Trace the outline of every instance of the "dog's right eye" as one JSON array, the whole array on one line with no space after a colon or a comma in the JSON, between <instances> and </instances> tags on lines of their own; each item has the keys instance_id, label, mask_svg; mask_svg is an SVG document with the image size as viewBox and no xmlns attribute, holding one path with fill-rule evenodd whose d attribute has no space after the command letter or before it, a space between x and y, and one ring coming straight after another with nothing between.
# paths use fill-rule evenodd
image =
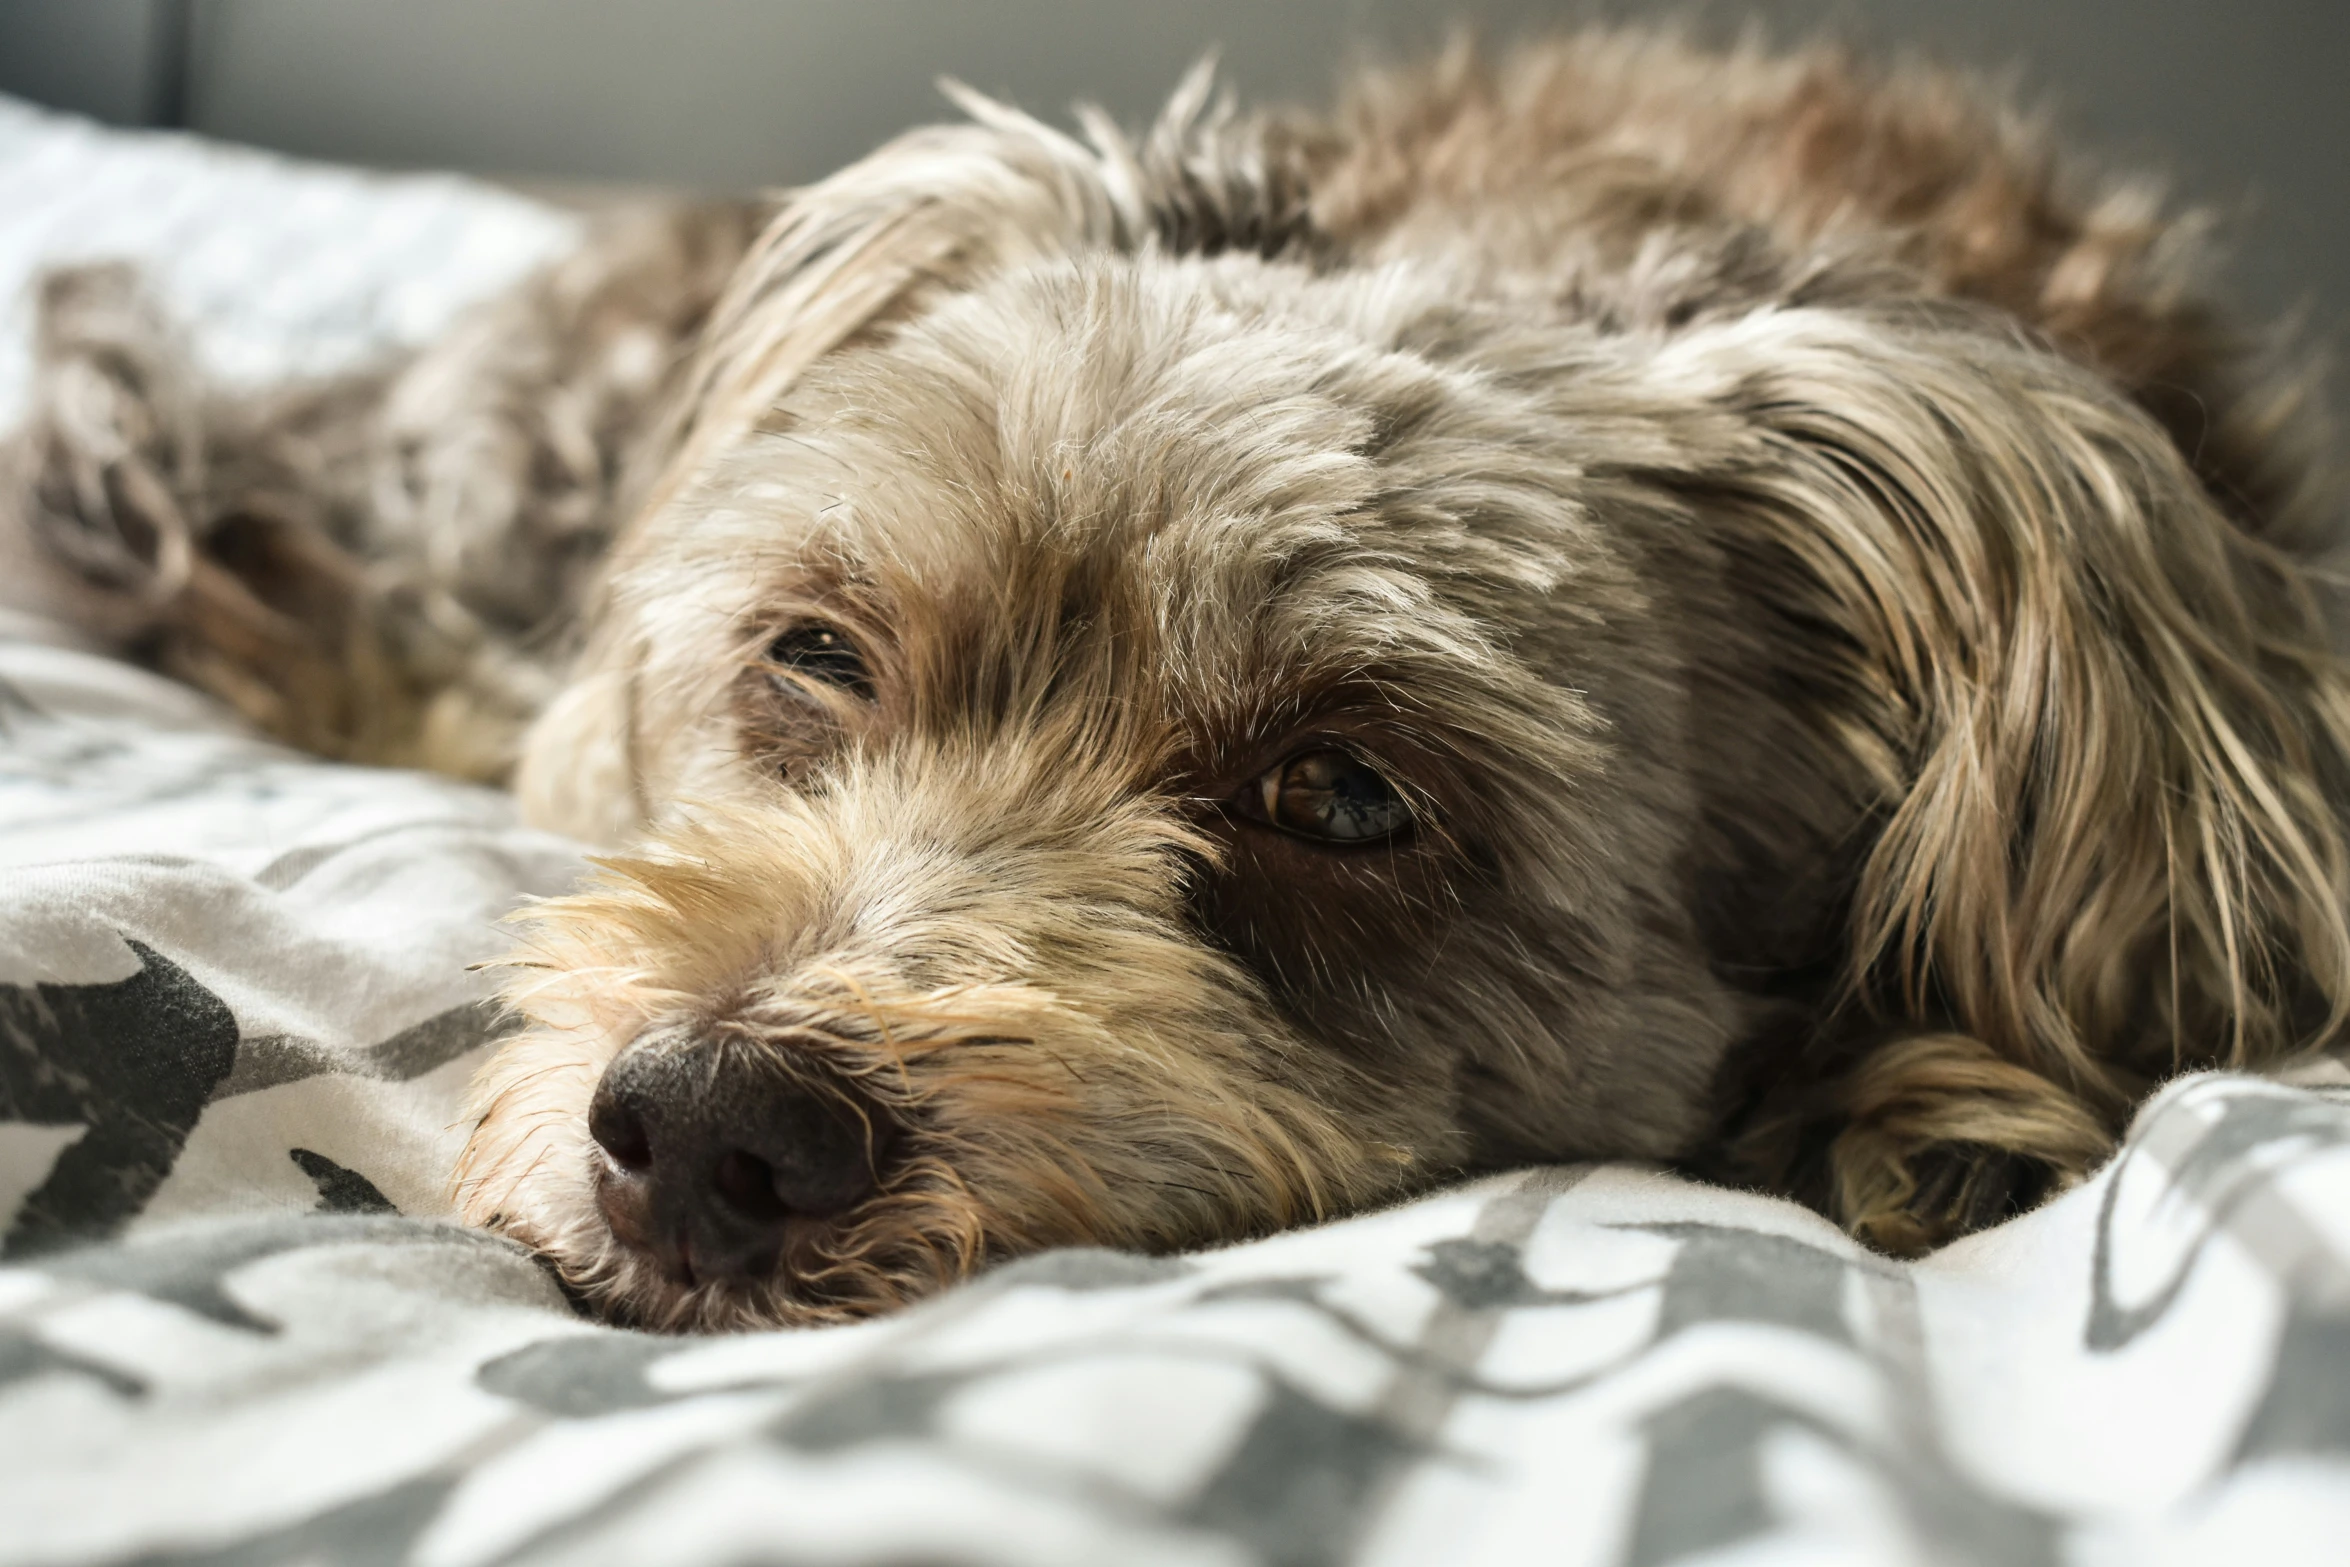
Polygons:
<instances>
[{"instance_id":1,"label":"dog's right eye","mask_svg":"<svg viewBox=\"0 0 2350 1567\"><path fill-rule=\"evenodd\" d=\"M864 661L854 644L835 628L821 624L807 624L781 634L767 647L766 660L773 668L868 698L872 695L872 679Z\"/></svg>"},{"instance_id":2,"label":"dog's right eye","mask_svg":"<svg viewBox=\"0 0 2350 1567\"><path fill-rule=\"evenodd\" d=\"M1365 845L1396 838L1413 824L1410 805L1379 772L1344 750L1322 747L1303 752L1268 770L1243 792L1242 803L1252 816L1295 835L1334 844Z\"/></svg>"}]
</instances>

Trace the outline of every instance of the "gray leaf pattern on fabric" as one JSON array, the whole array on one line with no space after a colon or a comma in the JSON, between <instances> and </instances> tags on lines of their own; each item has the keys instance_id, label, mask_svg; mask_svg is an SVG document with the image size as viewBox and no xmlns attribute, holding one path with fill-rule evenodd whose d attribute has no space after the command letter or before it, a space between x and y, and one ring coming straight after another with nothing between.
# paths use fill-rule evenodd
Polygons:
<instances>
[{"instance_id":1,"label":"gray leaf pattern on fabric","mask_svg":"<svg viewBox=\"0 0 2350 1567\"><path fill-rule=\"evenodd\" d=\"M0 1171L8 1235L0 1313L0 1562L594 1563L606 1560L799 1561L1629 1564L1825 1558L1981 1563L2288 1560L2315 1518L2350 1509L2350 1093L2221 1075L2182 1080L2145 1111L2113 1167L2047 1208L1916 1266L1875 1258L1792 1206L1625 1166L1498 1177L1334 1226L1182 1258L1077 1249L1021 1260L885 1323L701 1342L622 1332L585 1321L518 1247L446 1223L447 1166L465 1076L506 1027L470 966L497 953L496 916L575 874L577 851L516 826L504 800L450 784L298 761L187 717L185 695L114 665L0 644L15 748L0 763ZM86 839L63 798L77 757L126 780ZM231 1433L261 1430L278 1456L257 1476Z\"/></svg>"}]
</instances>

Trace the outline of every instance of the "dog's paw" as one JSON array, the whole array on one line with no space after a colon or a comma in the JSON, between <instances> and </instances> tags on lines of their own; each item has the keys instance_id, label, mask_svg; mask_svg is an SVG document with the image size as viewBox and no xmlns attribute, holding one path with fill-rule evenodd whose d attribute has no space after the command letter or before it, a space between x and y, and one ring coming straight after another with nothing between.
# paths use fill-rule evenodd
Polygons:
<instances>
[{"instance_id":1,"label":"dog's paw","mask_svg":"<svg viewBox=\"0 0 2350 1567\"><path fill-rule=\"evenodd\" d=\"M2083 1177L2113 1149L2112 1131L2085 1100L2035 1071L2002 1057L1982 1041L1960 1033L1933 1033L1891 1041L1867 1055L1839 1086L1841 1124L1827 1152L1829 1210L1853 1235L1888 1253L1910 1257L2027 1211Z\"/></svg>"},{"instance_id":2,"label":"dog's paw","mask_svg":"<svg viewBox=\"0 0 2350 1567\"><path fill-rule=\"evenodd\" d=\"M1914 1256L2037 1207L2064 1184L2063 1175L2048 1162L2015 1151L1966 1142L1932 1143L1910 1152L1904 1173L1908 1195L1865 1212L1844 1215L1850 1232L1877 1249L1898 1256Z\"/></svg>"},{"instance_id":3,"label":"dog's paw","mask_svg":"<svg viewBox=\"0 0 2350 1567\"><path fill-rule=\"evenodd\" d=\"M38 600L27 606L69 621L76 630L106 643L124 644L149 630L187 585L195 562L195 538L188 512L188 494L201 483L202 449L197 399L176 341L132 269L119 263L62 268L41 280L38 301L38 362L32 407L11 448L9 552Z\"/></svg>"}]
</instances>

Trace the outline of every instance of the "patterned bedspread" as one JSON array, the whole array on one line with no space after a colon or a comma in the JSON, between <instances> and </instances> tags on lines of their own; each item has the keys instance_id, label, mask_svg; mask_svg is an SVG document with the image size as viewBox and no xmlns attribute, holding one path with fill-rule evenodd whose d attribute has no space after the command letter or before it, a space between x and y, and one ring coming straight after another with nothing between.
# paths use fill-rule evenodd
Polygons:
<instances>
[{"instance_id":1,"label":"patterned bedspread","mask_svg":"<svg viewBox=\"0 0 2350 1567\"><path fill-rule=\"evenodd\" d=\"M2145 1110L2118 1162L2050 1207L1910 1266L1874 1258L1795 1207L1626 1166L1541 1169L1486 1180L1386 1212L1217 1252L1164 1259L1078 1250L1028 1259L902 1316L853 1327L696 1340L633 1335L585 1321L520 1249L448 1224L445 1185L463 1082L501 1026L469 964L502 951L498 916L577 872L576 848L518 825L502 797L422 777L317 764L256 742L189 692L20 630L0 641L0 1563L1176 1564L1687 1563L2311 1563L2350 1560L2350 1090L2215 1076L2180 1081ZM170 152L199 181L203 150L45 123L0 104L0 166L65 129L110 157ZM440 185L485 223L517 219L508 198ZM354 275L326 314L350 320L381 281ZM274 201L267 167L241 162L248 201Z\"/></svg>"}]
</instances>

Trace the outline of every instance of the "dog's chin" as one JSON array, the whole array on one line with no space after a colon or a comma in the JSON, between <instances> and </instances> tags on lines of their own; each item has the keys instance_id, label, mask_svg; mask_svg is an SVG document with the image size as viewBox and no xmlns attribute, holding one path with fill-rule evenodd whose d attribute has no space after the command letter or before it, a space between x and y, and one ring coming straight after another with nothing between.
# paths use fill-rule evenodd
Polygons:
<instances>
[{"instance_id":1,"label":"dog's chin","mask_svg":"<svg viewBox=\"0 0 2350 1567\"><path fill-rule=\"evenodd\" d=\"M592 1174L557 1193L541 1191L538 1210L498 1213L486 1226L528 1247L558 1279L566 1294L584 1309L619 1326L666 1333L701 1333L834 1324L866 1317L906 1303L926 1291L921 1280L882 1279L859 1259L857 1240L873 1226L856 1222L856 1216L812 1225L783 1249L772 1271L757 1278L704 1277L631 1237L623 1236L597 1200Z\"/></svg>"},{"instance_id":2,"label":"dog's chin","mask_svg":"<svg viewBox=\"0 0 2350 1567\"><path fill-rule=\"evenodd\" d=\"M784 1277L752 1283L713 1280L682 1283L664 1274L645 1254L613 1242L613 1259L591 1272L575 1276L560 1255L543 1249L540 1254L563 1276L570 1293L597 1316L617 1326L659 1333L708 1333L824 1325L851 1320L871 1313L799 1297Z\"/></svg>"}]
</instances>

